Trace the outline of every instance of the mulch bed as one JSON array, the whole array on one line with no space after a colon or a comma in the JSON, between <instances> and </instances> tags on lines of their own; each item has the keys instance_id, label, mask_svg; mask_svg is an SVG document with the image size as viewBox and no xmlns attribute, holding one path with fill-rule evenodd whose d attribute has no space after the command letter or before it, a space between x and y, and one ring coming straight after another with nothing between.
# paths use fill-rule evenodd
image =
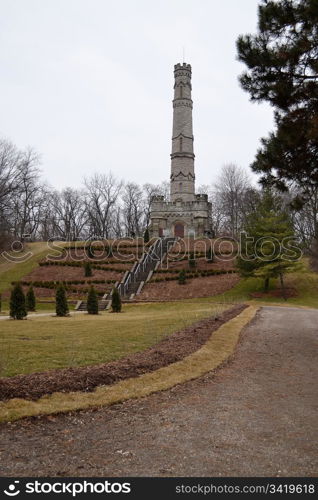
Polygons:
<instances>
[{"instance_id":1,"label":"mulch bed","mask_svg":"<svg viewBox=\"0 0 318 500\"><path fill-rule=\"evenodd\" d=\"M199 277L188 279L185 285L180 285L177 280L172 281L154 282L148 282L139 295L135 296L135 299L148 301L149 300L159 299L164 300L170 300L206 297L210 297L222 294L235 286L239 282L240 278L235 272L230 274L218 275L206 277Z\"/></svg>"},{"instance_id":2,"label":"mulch bed","mask_svg":"<svg viewBox=\"0 0 318 500\"><path fill-rule=\"evenodd\" d=\"M273 290L266 292L254 292L249 295L254 298L259 298L274 297L283 298L283 293L282 289L278 288L280 289ZM285 288L285 295L286 299L288 298L297 297L298 295L297 290L294 288Z\"/></svg>"},{"instance_id":3,"label":"mulch bed","mask_svg":"<svg viewBox=\"0 0 318 500\"><path fill-rule=\"evenodd\" d=\"M247 307L243 305L237 305L229 310L223 312L217 317L212 317L199 321L183 330L172 334L155 345L141 352L133 354L113 362L91 366L61 369L11 377L0 378L0 400L4 401L14 398L22 398L30 400L35 400L43 396L57 392L83 391L87 392L92 391L99 385L110 385L121 380L137 376L146 373L151 372L180 360L199 349L208 339L213 331L219 328L219 326L233 318Z\"/></svg>"}]
</instances>

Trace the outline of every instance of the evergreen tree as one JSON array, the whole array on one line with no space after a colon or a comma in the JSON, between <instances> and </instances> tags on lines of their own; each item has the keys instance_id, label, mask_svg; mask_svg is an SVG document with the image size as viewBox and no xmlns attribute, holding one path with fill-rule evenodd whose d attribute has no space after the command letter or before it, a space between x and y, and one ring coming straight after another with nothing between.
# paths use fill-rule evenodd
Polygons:
<instances>
[{"instance_id":1,"label":"evergreen tree","mask_svg":"<svg viewBox=\"0 0 318 500\"><path fill-rule=\"evenodd\" d=\"M261 0L258 10L258 31L256 35L240 36L237 42L238 59L247 65L247 70L240 78L241 85L250 95L252 101L266 101L275 107L276 130L266 139L262 139L262 146L258 153L252 167L255 172L263 174L262 181L264 185L274 186L279 189L287 189L290 183L296 181L304 194L303 203L309 195L307 187L318 184L318 132L317 125L318 103L318 66L317 62L318 30L318 0Z\"/></svg>"},{"instance_id":2,"label":"evergreen tree","mask_svg":"<svg viewBox=\"0 0 318 500\"><path fill-rule=\"evenodd\" d=\"M11 293L10 300L10 316L14 319L20 320L24 319L27 315L27 313L25 301L25 296L22 287L20 283L16 283Z\"/></svg>"},{"instance_id":3,"label":"evergreen tree","mask_svg":"<svg viewBox=\"0 0 318 500\"><path fill-rule=\"evenodd\" d=\"M28 291L26 295L26 305L27 311L35 311L36 307L36 300L34 292L33 286L34 285L30 284Z\"/></svg>"},{"instance_id":4,"label":"evergreen tree","mask_svg":"<svg viewBox=\"0 0 318 500\"><path fill-rule=\"evenodd\" d=\"M98 298L94 287L92 286L91 286L88 294L87 303L87 308L88 314L98 314Z\"/></svg>"},{"instance_id":5,"label":"evergreen tree","mask_svg":"<svg viewBox=\"0 0 318 500\"><path fill-rule=\"evenodd\" d=\"M189 266L190 268L194 268L196 267L196 263L194 251L193 253L192 251L189 257Z\"/></svg>"},{"instance_id":6,"label":"evergreen tree","mask_svg":"<svg viewBox=\"0 0 318 500\"><path fill-rule=\"evenodd\" d=\"M181 286L182 285L186 284L186 275L185 270L181 270L179 273L178 278L178 282Z\"/></svg>"},{"instance_id":7,"label":"evergreen tree","mask_svg":"<svg viewBox=\"0 0 318 500\"><path fill-rule=\"evenodd\" d=\"M92 274L92 269L91 264L88 260L86 263L85 261L84 268L84 273L85 277L91 277L93 273Z\"/></svg>"},{"instance_id":8,"label":"evergreen tree","mask_svg":"<svg viewBox=\"0 0 318 500\"><path fill-rule=\"evenodd\" d=\"M246 233L241 243L240 254L237 259L237 266L241 275L245 277L260 277L264 279L264 291L268 291L270 278L279 278L281 284L283 296L285 298L284 274L295 271L301 268L299 261L301 254L301 250L294 245L295 238L290 220L286 212L282 211L280 200L277 196L275 197L270 191L266 191L256 211L247 217L246 225L245 229Z\"/></svg>"},{"instance_id":9,"label":"evergreen tree","mask_svg":"<svg viewBox=\"0 0 318 500\"><path fill-rule=\"evenodd\" d=\"M90 243L88 247L88 256L90 259L94 259L95 257L95 256L92 244Z\"/></svg>"},{"instance_id":10,"label":"evergreen tree","mask_svg":"<svg viewBox=\"0 0 318 500\"><path fill-rule=\"evenodd\" d=\"M62 283L61 283L57 285L56 294L56 315L61 317L66 316L69 314L69 310L66 295L65 289Z\"/></svg>"},{"instance_id":11,"label":"evergreen tree","mask_svg":"<svg viewBox=\"0 0 318 500\"><path fill-rule=\"evenodd\" d=\"M211 245L208 250L207 257L209 263L213 263L214 259L214 254L212 245Z\"/></svg>"},{"instance_id":12,"label":"evergreen tree","mask_svg":"<svg viewBox=\"0 0 318 500\"><path fill-rule=\"evenodd\" d=\"M119 292L117 288L115 288L113 289L111 306L112 308L112 312L116 312L117 313L121 312L122 306L121 298Z\"/></svg>"},{"instance_id":13,"label":"evergreen tree","mask_svg":"<svg viewBox=\"0 0 318 500\"><path fill-rule=\"evenodd\" d=\"M150 238L149 231L148 227L147 227L144 234L144 242L147 243L149 242Z\"/></svg>"}]
</instances>

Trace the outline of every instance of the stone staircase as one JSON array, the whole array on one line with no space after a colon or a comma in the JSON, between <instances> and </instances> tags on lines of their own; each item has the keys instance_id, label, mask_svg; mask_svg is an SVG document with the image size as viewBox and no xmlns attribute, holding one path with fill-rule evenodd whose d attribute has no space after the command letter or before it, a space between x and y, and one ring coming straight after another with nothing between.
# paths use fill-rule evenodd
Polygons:
<instances>
[{"instance_id":1,"label":"stone staircase","mask_svg":"<svg viewBox=\"0 0 318 500\"><path fill-rule=\"evenodd\" d=\"M109 298L107 301L107 295L109 294L105 294L102 299L101 298L98 302L98 310L101 311L106 309L108 305L109 301ZM87 301L78 301L78 302L75 307L75 310L78 311L87 311Z\"/></svg>"},{"instance_id":2,"label":"stone staircase","mask_svg":"<svg viewBox=\"0 0 318 500\"><path fill-rule=\"evenodd\" d=\"M140 293L144 285L150 278L157 265L162 261L168 250L175 242L175 238L171 237L166 237L155 240L157 241L152 245L147 253L145 253L139 261L135 263L130 271L126 273L122 281L117 286L119 292L122 298L132 299L136 295Z\"/></svg>"},{"instance_id":3,"label":"stone staircase","mask_svg":"<svg viewBox=\"0 0 318 500\"><path fill-rule=\"evenodd\" d=\"M121 298L128 300L133 298L140 293L144 285L151 277L155 269L165 256L168 251L169 247L173 246L175 239L174 237L167 237L157 239L154 244L150 247L148 252L143 254L143 255L139 261L134 263L130 271L126 271L125 275L120 283L116 283L115 286L118 290ZM99 311L110 308L112 291L109 293L104 295L98 302ZM75 310L80 311L87 311L87 301L78 301Z\"/></svg>"}]
</instances>

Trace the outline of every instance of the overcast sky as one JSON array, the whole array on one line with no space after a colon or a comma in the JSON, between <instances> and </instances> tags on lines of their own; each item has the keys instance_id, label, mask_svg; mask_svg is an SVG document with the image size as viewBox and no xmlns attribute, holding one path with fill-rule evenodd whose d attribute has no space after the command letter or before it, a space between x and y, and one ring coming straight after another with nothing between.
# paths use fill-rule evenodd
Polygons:
<instances>
[{"instance_id":1,"label":"overcast sky","mask_svg":"<svg viewBox=\"0 0 318 500\"><path fill-rule=\"evenodd\" d=\"M214 182L223 164L233 162L247 169L252 161L262 136L266 136L273 126L273 112L268 105L251 104L248 96L239 86L237 78L245 67L236 61L235 39L242 33L255 33L257 20L257 0L73 0L0 0L0 136L7 138L20 147L32 146L41 154L43 175L54 187L80 186L83 177L95 172L112 171L117 177L140 183L169 180L172 121L173 65L182 61L182 47L185 46L185 61L192 65L194 129L197 185Z\"/></svg>"}]
</instances>

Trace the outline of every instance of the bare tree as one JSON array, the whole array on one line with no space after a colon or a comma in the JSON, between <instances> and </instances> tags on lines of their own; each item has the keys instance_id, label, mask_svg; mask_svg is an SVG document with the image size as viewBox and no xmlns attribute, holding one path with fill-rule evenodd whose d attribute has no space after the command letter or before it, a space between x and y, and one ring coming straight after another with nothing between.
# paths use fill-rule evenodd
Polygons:
<instances>
[{"instance_id":1,"label":"bare tree","mask_svg":"<svg viewBox=\"0 0 318 500\"><path fill-rule=\"evenodd\" d=\"M90 233L102 238L108 239L111 235L113 210L114 209L123 185L122 181L117 181L111 172L108 174L100 174L96 173L91 177L84 180L86 191L86 208Z\"/></svg>"},{"instance_id":2,"label":"bare tree","mask_svg":"<svg viewBox=\"0 0 318 500\"><path fill-rule=\"evenodd\" d=\"M305 248L309 250L313 247L316 248L318 240L318 186L308 185L306 188L306 195L304 198L304 193L296 186L291 186L287 193L282 193L281 195L284 200L286 208L290 211L291 216L294 226L295 231Z\"/></svg>"},{"instance_id":3,"label":"bare tree","mask_svg":"<svg viewBox=\"0 0 318 500\"><path fill-rule=\"evenodd\" d=\"M118 204L116 204L112 212L113 212L111 230L112 235L117 239L117 238L121 238L124 234L125 230L124 229L123 215L123 211L122 207Z\"/></svg>"},{"instance_id":4,"label":"bare tree","mask_svg":"<svg viewBox=\"0 0 318 500\"><path fill-rule=\"evenodd\" d=\"M19 189L19 181L20 169L22 158L22 152L17 149L12 143L4 139L0 139L0 210L4 211L5 206L7 199L11 194Z\"/></svg>"},{"instance_id":5,"label":"bare tree","mask_svg":"<svg viewBox=\"0 0 318 500\"><path fill-rule=\"evenodd\" d=\"M144 228L144 202L142 189L137 184L133 183L127 183L124 188L123 197L122 196L123 204L123 216L124 224L127 236L140 236Z\"/></svg>"},{"instance_id":6,"label":"bare tree","mask_svg":"<svg viewBox=\"0 0 318 500\"><path fill-rule=\"evenodd\" d=\"M68 187L60 193L56 191L52 193L51 202L55 214L53 222L54 234L53 236L57 236L68 241L73 241L83 236L83 231L88 219L86 212L84 193L81 191Z\"/></svg>"},{"instance_id":7,"label":"bare tree","mask_svg":"<svg viewBox=\"0 0 318 500\"><path fill-rule=\"evenodd\" d=\"M40 184L38 164L39 164L39 156L33 149L29 148L23 151L20 150L10 142L5 140L0 140L0 239L3 245L6 240L12 237L21 237L26 231L31 232L36 229L36 223L34 219L35 214L39 201L37 195Z\"/></svg>"},{"instance_id":8,"label":"bare tree","mask_svg":"<svg viewBox=\"0 0 318 500\"><path fill-rule=\"evenodd\" d=\"M224 217L224 227L231 236L235 237L241 228L244 217L246 198L248 190L251 189L249 178L244 170L233 164L229 164L224 166L216 184L215 184L214 188L216 200L219 205Z\"/></svg>"},{"instance_id":9,"label":"bare tree","mask_svg":"<svg viewBox=\"0 0 318 500\"><path fill-rule=\"evenodd\" d=\"M38 224L39 209L41 205L41 185L39 177L39 168L38 170L39 159L38 154L30 148L29 148L21 154L21 160L18 169L19 172L18 177L19 180L18 189L12 193L11 202L13 219L12 221L14 233L16 237L21 238L25 233L34 234L36 231Z\"/></svg>"}]
</instances>

